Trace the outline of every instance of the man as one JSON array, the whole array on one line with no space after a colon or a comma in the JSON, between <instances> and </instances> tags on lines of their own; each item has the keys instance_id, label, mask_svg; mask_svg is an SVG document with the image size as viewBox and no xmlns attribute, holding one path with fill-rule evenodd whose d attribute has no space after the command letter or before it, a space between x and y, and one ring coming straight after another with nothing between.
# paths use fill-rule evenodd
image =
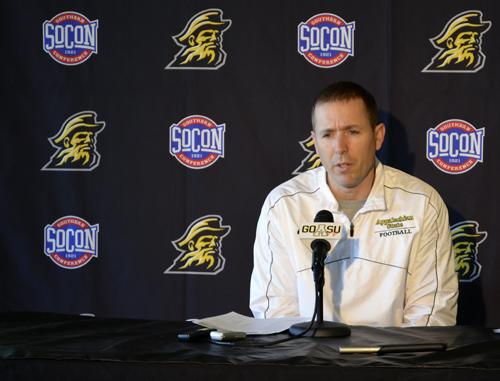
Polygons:
<instances>
[{"instance_id":1,"label":"man","mask_svg":"<svg viewBox=\"0 0 500 381\"><path fill-rule=\"evenodd\" d=\"M303 173L275 188L265 201L258 224L254 252L254 268L251 281L250 307L257 318L293 316L312 317L315 297L310 248L298 238L297 231L300 226L312 222L317 212L324 209L332 212L336 223L344 225L343 236L328 254L325 263L324 318L349 324L387 326L455 325L458 282L454 267L447 209L437 192L421 180L390 167L382 165L376 158L375 153L383 145L385 126L377 121L377 108L373 96L359 85L349 82L338 82L324 89L315 101L312 113L312 137L323 166Z\"/></svg>"}]
</instances>

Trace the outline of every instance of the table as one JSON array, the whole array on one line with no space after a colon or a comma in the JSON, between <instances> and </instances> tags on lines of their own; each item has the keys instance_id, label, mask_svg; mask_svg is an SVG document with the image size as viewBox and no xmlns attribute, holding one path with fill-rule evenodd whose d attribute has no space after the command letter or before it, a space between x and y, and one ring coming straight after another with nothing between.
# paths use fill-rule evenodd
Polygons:
<instances>
[{"instance_id":1,"label":"table","mask_svg":"<svg viewBox=\"0 0 500 381\"><path fill-rule=\"evenodd\" d=\"M98 318L45 313L7 312L0 314L0 380L127 380L273 380L356 380L468 380L500 380L500 337L487 328L466 326L446 327L384 328L351 326L352 336L345 338L302 338L266 347L255 346L285 338L287 334L252 337L231 347L202 342L184 343L176 341L176 332L192 323L145 320ZM365 354L340 354L336 349L341 345L403 344L417 342L446 342L449 349L443 352L399 353L381 355Z\"/></svg>"}]
</instances>

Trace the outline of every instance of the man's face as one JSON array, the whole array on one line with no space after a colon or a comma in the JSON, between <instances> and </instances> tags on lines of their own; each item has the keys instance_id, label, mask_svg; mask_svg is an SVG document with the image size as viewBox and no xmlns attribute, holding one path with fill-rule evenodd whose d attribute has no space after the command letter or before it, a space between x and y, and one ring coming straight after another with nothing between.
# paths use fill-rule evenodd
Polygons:
<instances>
[{"instance_id":1,"label":"man's face","mask_svg":"<svg viewBox=\"0 0 500 381\"><path fill-rule=\"evenodd\" d=\"M204 235L197 239L195 244L194 245L194 249L195 247L196 251L202 252L205 254L215 254L217 249L218 237L219 236L211 235Z\"/></svg>"},{"instance_id":2,"label":"man's face","mask_svg":"<svg viewBox=\"0 0 500 381\"><path fill-rule=\"evenodd\" d=\"M78 132L74 134L71 138L70 143L71 146L79 149L80 150L90 150L92 147L93 140L92 142L93 133L92 132L88 132L82 131L83 132Z\"/></svg>"},{"instance_id":3,"label":"man's face","mask_svg":"<svg viewBox=\"0 0 500 381\"><path fill-rule=\"evenodd\" d=\"M320 104L316 107L314 115L314 126L312 134L316 149L328 175L328 183L335 196L347 199L363 199L367 197L372 186L374 177L375 153L382 145L385 133L385 128L383 124L372 127L370 123L367 111L362 99L357 98L346 101L337 101Z\"/></svg>"},{"instance_id":4,"label":"man's face","mask_svg":"<svg viewBox=\"0 0 500 381\"><path fill-rule=\"evenodd\" d=\"M475 243L471 241L462 241L457 243L453 246L455 254L458 255L466 255L471 256L475 255L476 251L475 250Z\"/></svg>"},{"instance_id":5,"label":"man's face","mask_svg":"<svg viewBox=\"0 0 500 381\"><path fill-rule=\"evenodd\" d=\"M206 48L213 48L217 47L219 31L217 30L205 29L207 30L202 30L196 37L196 45L199 46L203 46Z\"/></svg>"},{"instance_id":6,"label":"man's face","mask_svg":"<svg viewBox=\"0 0 500 381\"><path fill-rule=\"evenodd\" d=\"M456 48L460 48L469 50L473 50L477 49L477 39L478 33L476 32L463 32L458 34L458 35L453 42L453 44Z\"/></svg>"}]
</instances>

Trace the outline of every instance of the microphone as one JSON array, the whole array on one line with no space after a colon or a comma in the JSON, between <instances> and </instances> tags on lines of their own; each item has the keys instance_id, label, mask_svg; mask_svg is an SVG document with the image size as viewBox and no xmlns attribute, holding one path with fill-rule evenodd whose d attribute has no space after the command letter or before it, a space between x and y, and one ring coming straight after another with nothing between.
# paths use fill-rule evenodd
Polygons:
<instances>
[{"instance_id":1,"label":"microphone","mask_svg":"<svg viewBox=\"0 0 500 381\"><path fill-rule=\"evenodd\" d=\"M292 325L288 331L294 336L302 336L312 328L312 337L341 337L350 335L350 331L349 327L341 323L331 322L323 320L323 299L324 273L325 261L327 254L331 249L333 241L341 239L342 235L342 225L334 223L333 214L327 210L321 210L316 214L313 224L302 225L299 229L298 233L300 239L309 243L313 252L312 257L312 264L311 268L315 285L315 293L316 297L315 308L312 323L300 323Z\"/></svg>"},{"instance_id":2,"label":"microphone","mask_svg":"<svg viewBox=\"0 0 500 381\"><path fill-rule=\"evenodd\" d=\"M314 219L314 222L334 222L333 214L330 211L326 210L320 210L316 215Z\"/></svg>"},{"instance_id":3,"label":"microphone","mask_svg":"<svg viewBox=\"0 0 500 381\"><path fill-rule=\"evenodd\" d=\"M325 256L331 248L331 244L327 241L323 239L316 239L312 241L311 246L313 252L317 252L324 253ZM330 211L324 210L320 210L316 215L314 219L314 223L333 223L334 221L333 215Z\"/></svg>"},{"instance_id":4,"label":"microphone","mask_svg":"<svg viewBox=\"0 0 500 381\"><path fill-rule=\"evenodd\" d=\"M317 238L312 241L310 246L313 251L312 262L312 268L315 280L316 286L323 288L324 284L324 265L327 254L331 248L331 244L326 240L322 238ZM333 225L334 220L333 215L330 211L326 210L320 210L316 215L314 219L314 223L332 223ZM325 230L319 235L328 234L327 226L323 225L319 225L324 227Z\"/></svg>"}]
</instances>

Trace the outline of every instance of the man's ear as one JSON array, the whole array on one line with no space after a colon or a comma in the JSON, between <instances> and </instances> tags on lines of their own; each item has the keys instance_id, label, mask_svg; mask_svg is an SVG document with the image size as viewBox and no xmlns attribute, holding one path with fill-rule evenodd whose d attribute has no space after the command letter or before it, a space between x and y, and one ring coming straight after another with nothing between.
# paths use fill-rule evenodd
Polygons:
<instances>
[{"instance_id":1,"label":"man's ear","mask_svg":"<svg viewBox=\"0 0 500 381\"><path fill-rule=\"evenodd\" d=\"M316 134L314 130L315 129L312 129L310 135L312 140L314 144L315 151L318 152L316 144Z\"/></svg>"},{"instance_id":2,"label":"man's ear","mask_svg":"<svg viewBox=\"0 0 500 381\"><path fill-rule=\"evenodd\" d=\"M374 131L376 148L377 151L381 148L385 137L385 126L382 122L374 127Z\"/></svg>"}]
</instances>

